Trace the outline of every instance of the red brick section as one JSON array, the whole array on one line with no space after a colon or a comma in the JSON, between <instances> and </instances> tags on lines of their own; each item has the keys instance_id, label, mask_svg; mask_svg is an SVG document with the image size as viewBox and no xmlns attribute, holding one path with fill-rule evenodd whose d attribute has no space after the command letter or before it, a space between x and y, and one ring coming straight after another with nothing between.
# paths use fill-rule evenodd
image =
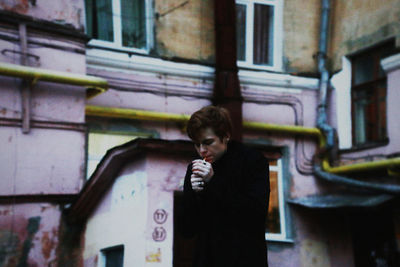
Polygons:
<instances>
[{"instance_id":1,"label":"red brick section","mask_svg":"<svg viewBox=\"0 0 400 267\"><path fill-rule=\"evenodd\" d=\"M214 0L215 20L215 25L216 61L216 72L214 90L213 104L225 107L231 114L233 126L233 139L240 141L242 140L242 104L243 100L241 95L237 64L236 47L236 19L235 0Z\"/></svg>"}]
</instances>

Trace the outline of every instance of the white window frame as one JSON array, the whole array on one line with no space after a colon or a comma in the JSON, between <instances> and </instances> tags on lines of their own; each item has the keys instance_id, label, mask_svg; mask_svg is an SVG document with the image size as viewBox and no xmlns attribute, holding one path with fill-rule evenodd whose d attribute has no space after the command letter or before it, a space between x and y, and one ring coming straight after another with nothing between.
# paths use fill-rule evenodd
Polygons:
<instances>
[{"instance_id":1,"label":"white window frame","mask_svg":"<svg viewBox=\"0 0 400 267\"><path fill-rule=\"evenodd\" d=\"M92 46L108 48L128 52L132 52L144 54L148 54L150 50L153 46L153 36L152 32L154 15L152 5L152 0L144 0L145 4L146 16L145 14L146 22L146 47L143 49L134 48L130 47L124 47L122 44L122 34L121 11L121 0L112 0L113 25L113 37L114 41L108 41L95 39L91 39L88 44Z\"/></svg>"},{"instance_id":2,"label":"white window frame","mask_svg":"<svg viewBox=\"0 0 400 267\"><path fill-rule=\"evenodd\" d=\"M281 158L277 160L277 165L275 166L271 166L269 167L270 171L274 171L278 173L277 177L278 181L277 180L278 191L279 207L280 221L280 225L281 233L278 234L274 233L266 233L264 238L268 241L286 241L288 240L287 235L286 223L285 204L283 186L284 188L283 181L283 175L282 160Z\"/></svg>"},{"instance_id":3,"label":"white window frame","mask_svg":"<svg viewBox=\"0 0 400 267\"><path fill-rule=\"evenodd\" d=\"M246 41L245 61L237 61L239 67L256 69L265 70L282 71L282 37L283 27L282 23L283 17L283 0L236 0L236 4L241 4L246 5ZM253 46L254 12L254 4L260 4L269 5L274 7L273 30L274 31L273 38L273 62L271 66L257 65L253 65Z\"/></svg>"}]
</instances>

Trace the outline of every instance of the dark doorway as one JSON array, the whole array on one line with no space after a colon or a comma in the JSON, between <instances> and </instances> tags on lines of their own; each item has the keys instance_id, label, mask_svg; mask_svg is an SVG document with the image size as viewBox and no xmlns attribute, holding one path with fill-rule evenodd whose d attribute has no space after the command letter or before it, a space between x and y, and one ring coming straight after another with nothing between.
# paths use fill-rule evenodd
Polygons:
<instances>
[{"instance_id":1,"label":"dark doorway","mask_svg":"<svg viewBox=\"0 0 400 267\"><path fill-rule=\"evenodd\" d=\"M181 228L182 230L183 202L183 192L177 191L174 194L174 229L173 252L173 267L192 267L192 262L194 243L194 239L190 239L183 237Z\"/></svg>"},{"instance_id":2,"label":"dark doorway","mask_svg":"<svg viewBox=\"0 0 400 267\"><path fill-rule=\"evenodd\" d=\"M353 238L353 243L355 267L395 267L399 266L395 237L392 210L388 209L383 209L381 210L376 210L365 212L360 212L354 213L351 217L351 226Z\"/></svg>"}]
</instances>

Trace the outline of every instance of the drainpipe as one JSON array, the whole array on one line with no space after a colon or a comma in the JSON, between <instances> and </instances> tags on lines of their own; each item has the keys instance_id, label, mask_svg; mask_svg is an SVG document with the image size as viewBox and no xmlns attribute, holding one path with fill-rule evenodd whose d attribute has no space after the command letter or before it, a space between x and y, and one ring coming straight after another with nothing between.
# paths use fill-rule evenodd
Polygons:
<instances>
[{"instance_id":1,"label":"drainpipe","mask_svg":"<svg viewBox=\"0 0 400 267\"><path fill-rule=\"evenodd\" d=\"M226 108L230 113L232 119L233 129L231 138L238 141L242 141L242 104L243 100L241 95L240 86L238 75L236 48L236 11L235 0L214 0L214 4L215 18L214 18L216 50L215 77L213 104Z\"/></svg>"},{"instance_id":2,"label":"drainpipe","mask_svg":"<svg viewBox=\"0 0 400 267\"><path fill-rule=\"evenodd\" d=\"M314 166L314 172L317 177L331 182L343 184L349 186L375 191L376 192L393 194L397 195L400 194L400 186L396 185L384 184L361 181L338 175L331 172L342 173L349 173L361 170L371 170L378 169L382 166L384 166L389 170L390 167L397 166L399 159L390 159L385 161L360 164L351 166L335 167L330 166L327 154L335 145L335 130L327 122L327 114L326 110L327 104L327 91L329 87L329 73L326 67L329 22L330 6L330 0L322 0L319 47L318 58L318 69L320 73L320 85L318 107L317 127L326 135L326 144L325 151L322 151L323 160L320 164L316 163Z\"/></svg>"},{"instance_id":3,"label":"drainpipe","mask_svg":"<svg viewBox=\"0 0 400 267\"><path fill-rule=\"evenodd\" d=\"M318 68L320 75L319 94L318 105L317 124L318 128L322 130L326 137L327 143L326 148L329 150L333 148L335 144L335 132L333 128L327 123L327 93L329 86L329 73L326 67L327 50L328 40L329 23L330 5L330 0L322 0L321 20L320 25L320 34L318 58Z\"/></svg>"}]
</instances>

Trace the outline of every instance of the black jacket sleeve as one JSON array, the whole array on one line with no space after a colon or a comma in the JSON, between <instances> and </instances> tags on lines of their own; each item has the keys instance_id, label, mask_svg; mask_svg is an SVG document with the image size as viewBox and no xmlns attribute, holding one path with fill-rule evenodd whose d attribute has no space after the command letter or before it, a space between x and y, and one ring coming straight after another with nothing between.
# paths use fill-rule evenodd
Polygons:
<instances>
[{"instance_id":1,"label":"black jacket sleeve","mask_svg":"<svg viewBox=\"0 0 400 267\"><path fill-rule=\"evenodd\" d=\"M183 235L187 237L193 237L197 232L199 228L201 217L199 212L201 207L200 198L199 193L196 193L192 188L190 178L191 180L192 168L192 164L189 164L186 173L184 181L184 191L183 214Z\"/></svg>"}]
</instances>

